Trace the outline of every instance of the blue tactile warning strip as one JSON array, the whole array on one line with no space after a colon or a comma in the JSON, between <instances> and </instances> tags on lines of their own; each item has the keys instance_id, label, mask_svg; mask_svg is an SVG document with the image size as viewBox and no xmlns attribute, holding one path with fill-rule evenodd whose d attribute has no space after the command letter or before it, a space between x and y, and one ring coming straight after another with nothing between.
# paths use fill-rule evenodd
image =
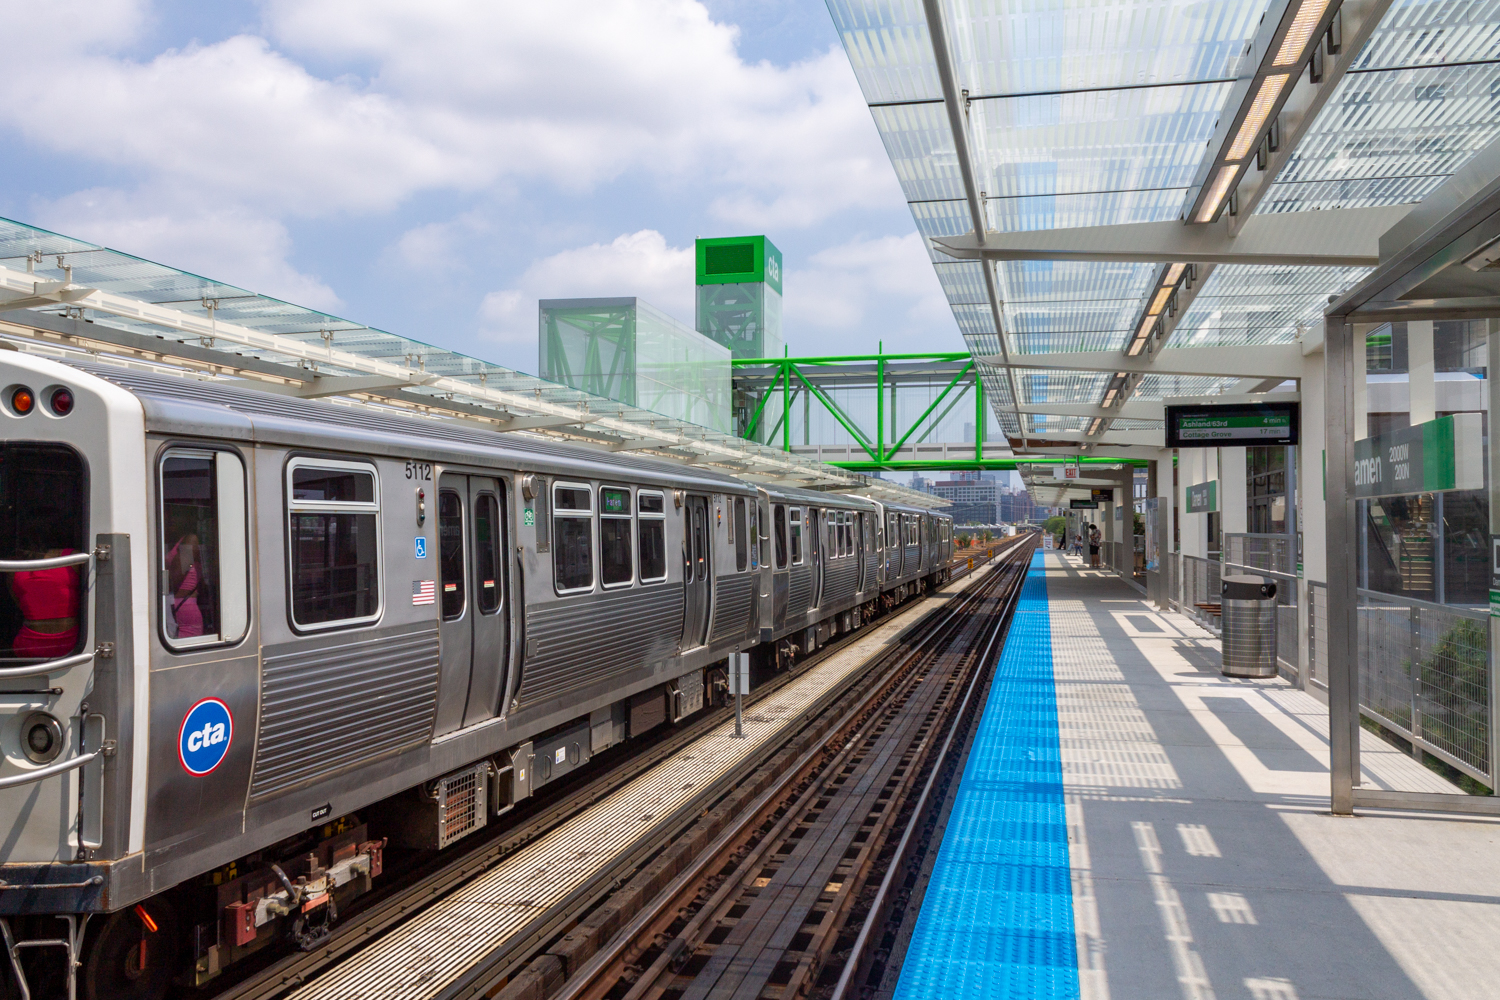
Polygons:
<instances>
[{"instance_id":1,"label":"blue tactile warning strip","mask_svg":"<svg viewBox=\"0 0 1500 1000\"><path fill-rule=\"evenodd\" d=\"M898 981L894 1000L968 1000L972 998L1072 998L1080 995L1046 579L1042 552L1034 557L1020 597Z\"/></svg>"}]
</instances>

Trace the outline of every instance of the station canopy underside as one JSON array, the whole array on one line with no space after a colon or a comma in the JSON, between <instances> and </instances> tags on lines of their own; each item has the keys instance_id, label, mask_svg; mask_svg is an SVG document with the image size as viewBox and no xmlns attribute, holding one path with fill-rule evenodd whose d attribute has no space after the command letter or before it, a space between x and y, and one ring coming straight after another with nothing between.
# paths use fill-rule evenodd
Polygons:
<instances>
[{"instance_id":1,"label":"station canopy underside","mask_svg":"<svg viewBox=\"0 0 1500 1000\"><path fill-rule=\"evenodd\" d=\"M194 378L219 380L281 394L398 411L423 419L454 421L727 472L749 481L860 493L884 500L937 508L948 504L939 498L645 409L594 395L455 352L17 222L0 219L0 336L33 350L94 358Z\"/></svg>"},{"instance_id":2,"label":"station canopy underside","mask_svg":"<svg viewBox=\"0 0 1500 1000\"><path fill-rule=\"evenodd\" d=\"M1128 402L1268 390L1284 380L1289 348L1320 324L1328 302L1366 276L1378 261L1378 236L1500 134L1500 0L1114 0L1086 5L1058 0L830 0L830 9L964 340L982 366L988 397L1005 436L1017 450L1120 451L1163 424L1136 420L1124 436L1117 409ZM1259 372L1254 359L1215 349L1277 346Z\"/></svg>"}]
</instances>

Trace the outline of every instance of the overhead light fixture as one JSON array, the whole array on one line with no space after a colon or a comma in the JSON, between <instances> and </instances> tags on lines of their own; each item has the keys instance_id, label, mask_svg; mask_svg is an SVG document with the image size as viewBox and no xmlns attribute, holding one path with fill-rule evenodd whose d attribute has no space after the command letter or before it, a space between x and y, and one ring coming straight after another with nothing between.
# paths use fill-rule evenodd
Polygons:
<instances>
[{"instance_id":1,"label":"overhead light fixture","mask_svg":"<svg viewBox=\"0 0 1500 1000\"><path fill-rule=\"evenodd\" d=\"M1238 133L1227 154L1227 160L1242 160L1251 153L1282 89L1290 78L1288 72L1265 76L1250 108L1240 126Z\"/></svg>"},{"instance_id":2,"label":"overhead light fixture","mask_svg":"<svg viewBox=\"0 0 1500 1000\"><path fill-rule=\"evenodd\" d=\"M1148 310L1148 316L1154 317L1160 314L1164 309L1173 291L1171 286L1159 288Z\"/></svg>"},{"instance_id":3,"label":"overhead light fixture","mask_svg":"<svg viewBox=\"0 0 1500 1000\"><path fill-rule=\"evenodd\" d=\"M1132 357L1138 356L1144 348L1147 342L1145 337L1139 337L1131 343L1127 350L1127 356Z\"/></svg>"},{"instance_id":4,"label":"overhead light fixture","mask_svg":"<svg viewBox=\"0 0 1500 1000\"><path fill-rule=\"evenodd\" d=\"M1330 0L1306 0L1301 6L1283 40L1273 64L1278 67L1295 65L1304 54L1308 43L1328 7Z\"/></svg>"},{"instance_id":5,"label":"overhead light fixture","mask_svg":"<svg viewBox=\"0 0 1500 1000\"><path fill-rule=\"evenodd\" d=\"M1232 183L1239 170L1239 164L1226 164L1221 168L1210 189L1208 196L1204 201L1196 218L1198 223L1209 223L1215 219Z\"/></svg>"},{"instance_id":6,"label":"overhead light fixture","mask_svg":"<svg viewBox=\"0 0 1500 1000\"><path fill-rule=\"evenodd\" d=\"M1103 417L1095 417L1092 421L1085 435L1091 437L1097 434L1103 422Z\"/></svg>"},{"instance_id":7,"label":"overhead light fixture","mask_svg":"<svg viewBox=\"0 0 1500 1000\"><path fill-rule=\"evenodd\" d=\"M1115 387L1111 387L1107 390L1101 406L1108 408L1112 406L1119 390Z\"/></svg>"},{"instance_id":8,"label":"overhead light fixture","mask_svg":"<svg viewBox=\"0 0 1500 1000\"><path fill-rule=\"evenodd\" d=\"M1173 264L1169 267L1164 280L1164 284L1171 286L1175 286L1188 266L1186 262L1179 262Z\"/></svg>"}]
</instances>

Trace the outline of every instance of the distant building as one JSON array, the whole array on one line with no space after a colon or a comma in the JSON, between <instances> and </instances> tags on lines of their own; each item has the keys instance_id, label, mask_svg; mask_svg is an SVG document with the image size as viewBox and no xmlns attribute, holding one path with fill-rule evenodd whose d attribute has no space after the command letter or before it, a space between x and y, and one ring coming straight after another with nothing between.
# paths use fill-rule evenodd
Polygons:
<instances>
[{"instance_id":1,"label":"distant building","mask_svg":"<svg viewBox=\"0 0 1500 1000\"><path fill-rule=\"evenodd\" d=\"M1038 515L1028 490L1022 489L1000 488L998 498L1000 513L1000 521L1007 523L1019 523L1031 520Z\"/></svg>"},{"instance_id":2,"label":"distant building","mask_svg":"<svg viewBox=\"0 0 1500 1000\"><path fill-rule=\"evenodd\" d=\"M960 478L932 483L929 491L953 504L946 512L953 516L957 525L999 524L998 488L995 482L976 478Z\"/></svg>"}]
</instances>

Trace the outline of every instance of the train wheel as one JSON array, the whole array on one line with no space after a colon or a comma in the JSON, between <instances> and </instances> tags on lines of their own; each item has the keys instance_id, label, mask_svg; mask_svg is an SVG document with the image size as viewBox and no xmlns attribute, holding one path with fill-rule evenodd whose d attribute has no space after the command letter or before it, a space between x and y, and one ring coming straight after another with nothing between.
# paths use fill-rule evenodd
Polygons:
<instances>
[{"instance_id":1,"label":"train wheel","mask_svg":"<svg viewBox=\"0 0 1500 1000\"><path fill-rule=\"evenodd\" d=\"M84 1000L159 1000L166 995L177 969L177 940L175 915L164 900L149 900L113 914L103 920L97 935L91 935L80 976Z\"/></svg>"}]
</instances>

